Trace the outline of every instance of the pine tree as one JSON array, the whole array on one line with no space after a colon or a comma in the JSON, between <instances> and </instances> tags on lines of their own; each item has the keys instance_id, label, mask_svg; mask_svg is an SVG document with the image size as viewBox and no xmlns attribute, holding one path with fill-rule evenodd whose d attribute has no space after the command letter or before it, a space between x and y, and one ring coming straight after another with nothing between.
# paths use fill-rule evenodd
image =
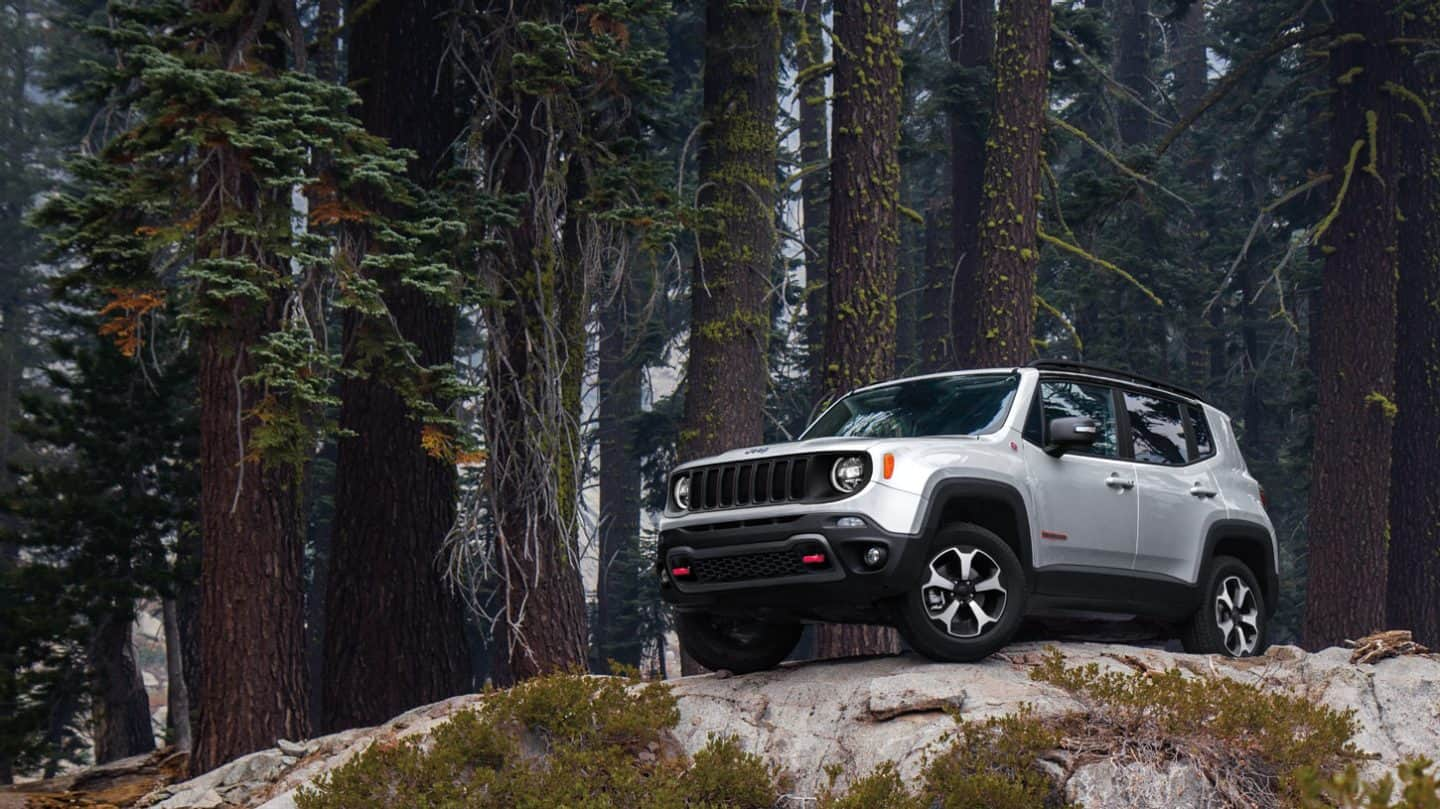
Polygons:
<instances>
[{"instance_id":1,"label":"pine tree","mask_svg":"<svg viewBox=\"0 0 1440 809\"><path fill-rule=\"evenodd\" d=\"M637 328L642 303L633 267L620 268L601 291L598 360L599 399L596 431L600 465L598 530L600 541L594 633L596 651L592 669L608 674L610 660L638 668L645 638L636 633L634 602L639 593L638 568L642 484L635 432L642 405L643 362L638 361Z\"/></svg>"},{"instance_id":2,"label":"pine tree","mask_svg":"<svg viewBox=\"0 0 1440 809\"><path fill-rule=\"evenodd\" d=\"M835 7L835 97L827 309L825 395L832 400L844 392L889 378L895 369L896 271L898 245L900 70L900 45L897 4L892 0L877 3L837 0ZM827 657L899 651L898 637L893 630L877 627L832 625L821 627L817 635L816 655Z\"/></svg>"},{"instance_id":3,"label":"pine tree","mask_svg":"<svg viewBox=\"0 0 1440 809\"><path fill-rule=\"evenodd\" d=\"M937 308L932 317L943 318L945 346L930 353L941 355L929 366L938 370L945 360L968 358L975 327L967 321L970 312L964 296L973 290L980 266L979 229L983 207L986 125L984 111L990 98L992 52L994 47L994 0L953 0L948 17L949 55L956 71L948 120L951 158L951 239L949 264L927 285L929 306Z\"/></svg>"},{"instance_id":4,"label":"pine tree","mask_svg":"<svg viewBox=\"0 0 1440 809\"><path fill-rule=\"evenodd\" d=\"M155 749L147 694L137 665L131 635L137 600L171 593L176 583L169 558L194 514L197 493L190 461L195 450L196 424L188 395L194 380L188 357L174 345L156 348L150 365L141 368L106 339L95 340L95 322L83 321L75 334L54 341L46 393L27 394L18 428L35 451L34 459L18 467L18 489L6 499L4 512L15 527L6 538L25 550L26 561L9 581L0 621L17 633L6 647L21 654L20 714L32 719L0 734L27 747L31 756L55 757L59 751L45 749L55 734L48 720L58 706L76 699L89 706L88 721L75 730L93 739L95 763L104 763Z\"/></svg>"},{"instance_id":5,"label":"pine tree","mask_svg":"<svg viewBox=\"0 0 1440 809\"><path fill-rule=\"evenodd\" d=\"M425 449L421 424L402 397L375 376L342 381L334 524L327 580L322 728L331 731L377 724L408 709L462 693L470 687L470 661L463 634L463 609L443 579L436 555L455 520L456 479L453 458ZM383 0L358 8L349 23L349 78L362 99L359 114L368 131L415 153L408 175L419 187L434 190L454 161L452 147L466 125L446 54L449 2L422 0ZM389 316L424 367L448 365L455 355L456 307L405 284L399 272L379 277ZM357 335L378 328L371 318L352 311L344 322L344 345L355 346ZM371 358L352 350L346 362L360 367Z\"/></svg>"},{"instance_id":6,"label":"pine tree","mask_svg":"<svg viewBox=\"0 0 1440 809\"><path fill-rule=\"evenodd\" d=\"M805 306L807 314L805 339L809 358L808 370L812 391L817 391L824 376L824 342L827 296L826 283L828 252L829 150L830 146L826 78L832 72L827 66L827 51L821 0L799 0L798 27L795 44L799 106L800 170L805 172L800 187L806 278Z\"/></svg>"},{"instance_id":7,"label":"pine tree","mask_svg":"<svg viewBox=\"0 0 1440 809\"><path fill-rule=\"evenodd\" d=\"M1395 155L1400 131L1386 83L1397 79L1391 41L1396 32L1395 3L1346 0L1337 5L1336 41L1330 50L1331 108L1329 159L1331 210L1315 229L1314 241L1325 255L1321 310L1311 332L1318 401L1314 422L1315 444L1310 495L1307 605L1303 640L1309 648L1323 648L1385 628L1392 427L1395 415L1396 231Z\"/></svg>"},{"instance_id":8,"label":"pine tree","mask_svg":"<svg viewBox=\"0 0 1440 809\"><path fill-rule=\"evenodd\" d=\"M1023 364L1033 353L1038 217L1043 155L1042 147L1048 103L1047 84L1049 70L1050 10L1049 0L1002 0L997 20L994 105L987 140L984 193L978 240L980 263L972 286L957 288L957 298L965 301L967 316L958 320L970 330L967 338L957 337L957 346L970 346L962 362L973 367Z\"/></svg>"},{"instance_id":9,"label":"pine tree","mask_svg":"<svg viewBox=\"0 0 1440 809\"><path fill-rule=\"evenodd\" d=\"M766 355L770 322L765 296L775 250L774 213L777 136L775 129L779 56L779 0L706 0L703 132L701 138L696 258L691 281L692 309L684 411L677 456L682 461L762 442L766 384Z\"/></svg>"},{"instance_id":10,"label":"pine tree","mask_svg":"<svg viewBox=\"0 0 1440 809\"><path fill-rule=\"evenodd\" d=\"M1399 167L1403 174L1398 187L1399 227L1394 438L1390 477L1390 493L1387 604L1388 627L1411 629L1418 643L1440 649L1440 556L1435 529L1440 523L1440 467L1435 450L1440 439L1440 283L1440 139L1436 136L1434 115L1440 110L1440 67L1433 57L1416 61L1404 84L1419 103L1406 104L1398 131L1405 143ZM1413 59L1421 48L1432 48L1440 38L1440 2L1428 0L1413 7L1404 32L1406 39L1425 44L1401 51Z\"/></svg>"},{"instance_id":11,"label":"pine tree","mask_svg":"<svg viewBox=\"0 0 1440 809\"><path fill-rule=\"evenodd\" d=\"M193 8L111 5L112 41L124 56L90 86L105 89L130 124L122 133L97 132L103 149L71 162L67 189L50 200L36 222L47 228L69 270L62 284L105 297L103 330L125 354L143 356L154 314L173 290L183 307L182 323L197 345L203 562L201 571L199 720L192 766L201 771L282 738L309 734L303 650L302 474L320 438L333 429L323 414L337 403L330 390L339 362L325 338L323 310L331 305L382 317L386 306L372 277L382 269L405 273L407 282L439 298L455 293L455 270L429 257L454 229L449 219L404 204L417 198L403 176L405 158L362 130L347 112L354 95L284 65L303 66L302 52L287 53L274 27L292 27L294 18L271 7L206 1ZM449 374L417 365L395 332L379 330L363 338L375 367L441 435L449 424L432 402L444 398ZM356 264L336 247L336 224L371 234L372 250ZM303 187L317 200L303 228L296 227L293 193ZM405 216L382 216L380 202L401 205ZM326 156L319 176L310 174L320 153Z\"/></svg>"}]
</instances>

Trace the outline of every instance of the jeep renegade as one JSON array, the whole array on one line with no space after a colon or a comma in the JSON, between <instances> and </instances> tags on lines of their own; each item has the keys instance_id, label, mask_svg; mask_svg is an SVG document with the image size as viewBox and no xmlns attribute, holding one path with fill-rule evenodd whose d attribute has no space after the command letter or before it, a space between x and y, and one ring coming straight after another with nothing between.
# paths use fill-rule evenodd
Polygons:
<instances>
[{"instance_id":1,"label":"jeep renegade","mask_svg":"<svg viewBox=\"0 0 1440 809\"><path fill-rule=\"evenodd\" d=\"M670 473L656 566L664 598L676 608L677 630L686 651L707 668L746 672L774 667L792 651L806 622L884 623L896 627L911 647L937 661L974 661L992 653L1012 638L1026 614L1076 610L1151 617L1175 624L1186 651L1248 657L1263 651L1278 591L1277 548L1260 487L1248 472L1227 417L1191 391L1137 375L1072 362L1040 361L1026 367L946 373L898 380L855 390L835 402L794 442L741 449L683 464Z\"/></svg>"}]
</instances>

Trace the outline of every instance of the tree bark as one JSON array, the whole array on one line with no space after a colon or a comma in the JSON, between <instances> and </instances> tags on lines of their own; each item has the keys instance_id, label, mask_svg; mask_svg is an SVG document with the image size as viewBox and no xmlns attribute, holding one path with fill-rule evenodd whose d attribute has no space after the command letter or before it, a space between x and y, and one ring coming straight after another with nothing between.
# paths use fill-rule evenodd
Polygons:
<instances>
[{"instance_id":1,"label":"tree bark","mask_svg":"<svg viewBox=\"0 0 1440 809\"><path fill-rule=\"evenodd\" d=\"M303 604L303 534L299 511L300 493L295 469L264 465L244 457L256 420L248 415L261 401L257 390L236 383L255 371L248 350L268 327L278 325L278 303L265 314L264 326L248 313L236 312L230 328L205 330L200 341L199 395L201 414L201 519L205 545L201 579L200 638L201 657L200 716L191 771L200 774L251 751L272 746L278 738L304 738L310 736L304 657Z\"/></svg>"},{"instance_id":2,"label":"tree bark","mask_svg":"<svg viewBox=\"0 0 1440 809\"><path fill-rule=\"evenodd\" d=\"M167 676L167 721L173 746L177 751L189 753L193 748L189 693L185 678L179 617L175 599L167 596L162 602Z\"/></svg>"},{"instance_id":3,"label":"tree bark","mask_svg":"<svg viewBox=\"0 0 1440 809\"><path fill-rule=\"evenodd\" d=\"M931 199L926 211L923 238L923 251L919 288L915 294L916 321L915 330L917 371L921 373L937 372L953 367L950 359L952 342L950 303L952 295L952 260L949 254L945 224L951 208L942 198Z\"/></svg>"},{"instance_id":4,"label":"tree bark","mask_svg":"<svg viewBox=\"0 0 1440 809\"><path fill-rule=\"evenodd\" d=\"M379 378L353 378L342 381L334 524L328 574L322 726L327 731L374 725L408 709L464 692L472 685L461 603L444 581L436 556L455 519L456 475L453 459L432 457L421 444L421 425L399 395ZM464 128L446 58L445 15L454 5L446 0L383 0L366 6L350 22L350 77L361 97L360 116L367 130L417 154L409 175L421 187L433 187L451 162L451 147ZM455 309L393 279L381 277L386 303L398 332L415 345L418 363L428 367L453 362L456 324ZM388 327L347 312L344 341L348 353L368 330Z\"/></svg>"},{"instance_id":5,"label":"tree bark","mask_svg":"<svg viewBox=\"0 0 1440 809\"><path fill-rule=\"evenodd\" d=\"M777 136L774 125L777 107L779 48L779 0L707 0L703 100L704 127L699 158L700 181L697 260L692 281L692 310L685 400L677 456L682 461L762 442L770 315L765 302L775 248L774 213ZM701 670L682 650L682 671L687 675Z\"/></svg>"},{"instance_id":6,"label":"tree bark","mask_svg":"<svg viewBox=\"0 0 1440 809\"><path fill-rule=\"evenodd\" d=\"M620 270L601 310L598 366L599 390L597 437L600 467L599 494L599 528L600 552L597 588L596 624L593 630L596 648L595 671L609 673L609 659L638 668L643 641L630 614L638 590L641 478L634 436L634 422L641 410L643 368L630 354L634 331L631 325L640 305L634 293L635 281L625 269Z\"/></svg>"},{"instance_id":7,"label":"tree bark","mask_svg":"<svg viewBox=\"0 0 1440 809\"><path fill-rule=\"evenodd\" d=\"M957 104L949 112L948 121L951 161L951 241L949 263L944 269L943 290L926 292L937 299L930 304L944 307L949 345L943 346L934 368L970 356L975 328L968 320L970 311L965 297L974 291L980 264L978 238L984 186L986 125L979 106L964 108ZM966 72L965 80L973 87L981 83L980 71L991 66L995 37L994 24L995 0L953 0L948 16L949 56L954 66Z\"/></svg>"},{"instance_id":8,"label":"tree bark","mask_svg":"<svg viewBox=\"0 0 1440 809\"><path fill-rule=\"evenodd\" d=\"M283 300L273 299L266 303L230 302L228 316L198 332L200 425L201 530L204 544L201 578L199 723L190 768L200 774L251 751L272 746L278 738L302 738L310 736L304 651L303 527L299 469L285 464L263 464L249 452L262 391L241 382L257 370L249 349L282 323ZM221 214L218 199L242 211L256 207L262 193L237 154L209 162L197 181L215 192L198 196L211 200L200 214L199 232L209 231ZM244 237L232 233L201 239L200 254L254 260L278 268L284 261L276 256L255 256ZM249 26L256 12L246 6L201 46L227 54ZM196 10L217 16L234 10L229 0L199 0ZM231 69L268 69L264 62L249 58Z\"/></svg>"},{"instance_id":9,"label":"tree bark","mask_svg":"<svg viewBox=\"0 0 1440 809\"><path fill-rule=\"evenodd\" d=\"M1398 133L1385 83L1397 78L1389 45L1395 3L1348 0L1337 5L1337 43L1330 51L1332 87L1328 185L1334 208L1317 228L1316 240L1327 255L1322 276L1323 314L1313 331L1318 405L1314 421L1314 451L1310 492L1307 606L1303 636L1306 646L1316 650L1384 628L1395 362L1396 286L1396 195L1392 156Z\"/></svg>"},{"instance_id":10,"label":"tree bark","mask_svg":"<svg viewBox=\"0 0 1440 809\"><path fill-rule=\"evenodd\" d=\"M1397 303L1396 406L1391 477L1387 610L1389 628L1411 628L1417 641L1433 649L1440 647L1440 533L1440 384L1440 142L1433 127L1413 107L1408 111L1414 120L1403 129L1406 147L1401 158L1402 179L1399 188L1399 269ZM1404 82L1434 111L1440 110L1440 70L1431 59L1409 73ZM1414 9L1412 21L1407 23L1406 38L1431 43L1440 37L1440 1L1429 0Z\"/></svg>"},{"instance_id":11,"label":"tree bark","mask_svg":"<svg viewBox=\"0 0 1440 809\"><path fill-rule=\"evenodd\" d=\"M896 1L837 0L834 7L835 49L835 95L830 220L831 244L827 309L832 313L826 335L826 397L831 400L851 389L890 378L895 364L896 270L899 236L898 220L900 75L900 42ZM827 624L817 631L816 652L821 657L898 652L898 637L892 628Z\"/></svg>"},{"instance_id":12,"label":"tree bark","mask_svg":"<svg viewBox=\"0 0 1440 809\"><path fill-rule=\"evenodd\" d=\"M1113 11L1118 18L1115 77L1117 82L1128 90L1132 97L1122 99L1118 105L1117 120L1121 142L1126 146L1136 146L1148 141L1151 134L1150 114L1146 108L1152 95L1150 50L1151 36L1150 0L1119 0Z\"/></svg>"},{"instance_id":13,"label":"tree bark","mask_svg":"<svg viewBox=\"0 0 1440 809\"><path fill-rule=\"evenodd\" d=\"M97 621L89 650L91 705L95 763L101 764L152 751L155 747L147 693L135 658L132 636L133 613L127 609L104 613Z\"/></svg>"},{"instance_id":14,"label":"tree bark","mask_svg":"<svg viewBox=\"0 0 1440 809\"><path fill-rule=\"evenodd\" d=\"M995 94L988 138L979 246L980 267L971 287L956 291L968 314L962 321L970 331L963 342L957 339L957 346L969 346L964 361L970 367L1003 366L1025 363L1033 354L1035 271L1037 261L1038 201L1040 197L1047 93L1050 11L1048 0L1001 0L995 61Z\"/></svg>"},{"instance_id":15,"label":"tree bark","mask_svg":"<svg viewBox=\"0 0 1440 809\"><path fill-rule=\"evenodd\" d=\"M801 211L805 246L806 290L806 342L809 354L809 373L813 391L818 391L824 376L824 334L825 330L829 184L829 128L827 113L825 73L820 73L798 86L800 110L799 131L802 169L808 173L801 179ZM800 0L800 30L796 44L797 70L808 77L826 62L827 52L820 0Z\"/></svg>"}]
</instances>

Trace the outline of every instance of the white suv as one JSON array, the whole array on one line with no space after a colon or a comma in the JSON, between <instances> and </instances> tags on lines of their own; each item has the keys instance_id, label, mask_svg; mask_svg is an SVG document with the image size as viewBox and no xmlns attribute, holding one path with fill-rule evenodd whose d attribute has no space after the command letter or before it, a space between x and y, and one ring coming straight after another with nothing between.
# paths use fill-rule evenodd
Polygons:
<instances>
[{"instance_id":1,"label":"white suv","mask_svg":"<svg viewBox=\"0 0 1440 809\"><path fill-rule=\"evenodd\" d=\"M806 622L880 623L896 626L911 647L937 660L970 661L986 656L1008 641L1028 613L1079 610L1137 615L1173 621L1187 651L1246 656L1262 652L1278 593L1277 547L1260 486L1248 472L1227 416L1185 389L1136 375L1072 362L1044 361L1027 366L922 376L861 388L836 401L795 442L736 450L681 465L671 473L656 562L665 599L676 607L678 631L688 653L707 668L746 672L772 667L791 652Z\"/></svg>"}]
</instances>

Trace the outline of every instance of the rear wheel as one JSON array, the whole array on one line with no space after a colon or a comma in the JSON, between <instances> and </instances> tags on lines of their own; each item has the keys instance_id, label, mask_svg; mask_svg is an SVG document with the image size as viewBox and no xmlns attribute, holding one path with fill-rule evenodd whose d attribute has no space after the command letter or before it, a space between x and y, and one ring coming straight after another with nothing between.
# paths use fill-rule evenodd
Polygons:
<instances>
[{"instance_id":1,"label":"rear wheel","mask_svg":"<svg viewBox=\"0 0 1440 809\"><path fill-rule=\"evenodd\" d=\"M1190 653L1224 655L1230 657L1246 657L1262 653L1268 645L1266 612L1263 595L1253 572L1240 560L1226 556L1217 556L1210 564L1202 603L1181 634L1182 646Z\"/></svg>"},{"instance_id":2,"label":"rear wheel","mask_svg":"<svg viewBox=\"0 0 1440 809\"><path fill-rule=\"evenodd\" d=\"M804 630L800 623L773 623L751 619L727 617L695 612L681 612L677 614L676 629L683 651L709 670L727 670L739 674L771 669L780 663L794 648Z\"/></svg>"},{"instance_id":3,"label":"rear wheel","mask_svg":"<svg viewBox=\"0 0 1440 809\"><path fill-rule=\"evenodd\" d=\"M964 523L942 529L936 537L919 585L900 599L898 629L913 648L932 659L953 662L968 662L982 659L1007 644L1019 628L1025 611L1026 591L1023 567L1012 549L994 533L977 525Z\"/></svg>"}]
</instances>

